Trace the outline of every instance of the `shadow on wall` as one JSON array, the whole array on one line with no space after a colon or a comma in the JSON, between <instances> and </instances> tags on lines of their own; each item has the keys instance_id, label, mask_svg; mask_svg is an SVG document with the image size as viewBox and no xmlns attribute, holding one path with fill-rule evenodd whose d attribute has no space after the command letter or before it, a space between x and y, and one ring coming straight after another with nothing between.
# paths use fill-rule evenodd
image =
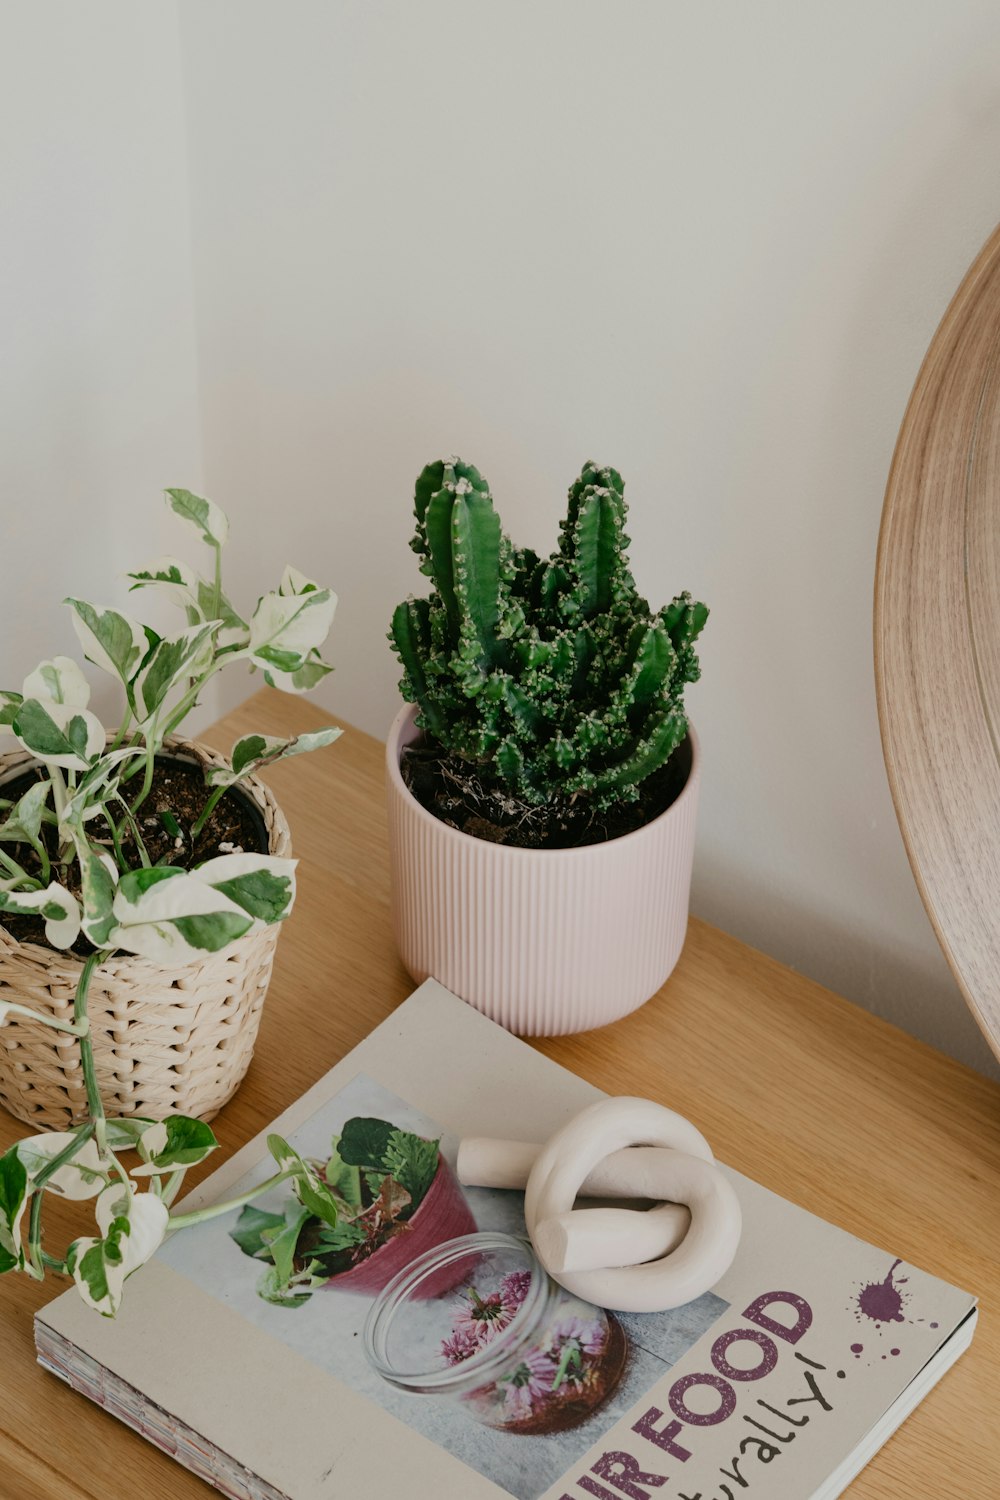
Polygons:
<instances>
[{"instance_id":1,"label":"shadow on wall","mask_svg":"<svg viewBox=\"0 0 1000 1500\"><path fill-rule=\"evenodd\" d=\"M969 1011L926 920L926 945L914 952L886 941L884 931L849 928L831 918L827 910L790 899L773 887L754 882L717 859L699 853L696 860L691 912L810 977L843 971L846 950L855 984L836 986L838 992L896 1026L904 1016L906 1030L928 1044L946 1052L985 1075L1000 1080L1000 1060L995 1058ZM736 923L727 914L734 909L742 914Z\"/></svg>"}]
</instances>

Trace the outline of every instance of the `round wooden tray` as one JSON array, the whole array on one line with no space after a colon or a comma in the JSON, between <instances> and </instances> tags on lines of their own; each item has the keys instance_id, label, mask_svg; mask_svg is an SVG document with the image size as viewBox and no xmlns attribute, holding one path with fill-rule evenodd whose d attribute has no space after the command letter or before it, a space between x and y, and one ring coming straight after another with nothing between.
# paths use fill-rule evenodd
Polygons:
<instances>
[{"instance_id":1,"label":"round wooden tray","mask_svg":"<svg viewBox=\"0 0 1000 1500\"><path fill-rule=\"evenodd\" d=\"M914 876L939 941L971 1009L995 1053L1000 1057L1000 229L996 230L976 259L947 311L926 355L901 427L886 492L877 559L874 622L876 679L883 749L892 794Z\"/></svg>"}]
</instances>

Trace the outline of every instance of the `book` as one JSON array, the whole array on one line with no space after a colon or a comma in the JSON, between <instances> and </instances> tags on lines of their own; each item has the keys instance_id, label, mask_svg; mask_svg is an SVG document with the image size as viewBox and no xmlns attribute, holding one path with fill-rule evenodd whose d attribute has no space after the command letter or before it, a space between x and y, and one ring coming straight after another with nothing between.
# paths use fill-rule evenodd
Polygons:
<instances>
[{"instance_id":1,"label":"book","mask_svg":"<svg viewBox=\"0 0 1000 1500\"><path fill-rule=\"evenodd\" d=\"M336 1228L305 1215L282 1182L252 1204L176 1232L129 1282L118 1319L102 1320L70 1289L36 1314L37 1356L43 1365L229 1496L247 1500L511 1500L735 1500L833 1500L968 1346L977 1319L975 1298L905 1262L905 1244L889 1252L863 1242L723 1166L743 1210L743 1231L734 1263L710 1292L671 1312L612 1315L571 1302L529 1266L520 1191L460 1187L454 1169L459 1140L469 1134L541 1142L601 1093L429 981L338 1065L178 1206L183 1211L240 1197L275 1171L266 1138L275 1132L321 1171L349 1208Z\"/></svg>"}]
</instances>

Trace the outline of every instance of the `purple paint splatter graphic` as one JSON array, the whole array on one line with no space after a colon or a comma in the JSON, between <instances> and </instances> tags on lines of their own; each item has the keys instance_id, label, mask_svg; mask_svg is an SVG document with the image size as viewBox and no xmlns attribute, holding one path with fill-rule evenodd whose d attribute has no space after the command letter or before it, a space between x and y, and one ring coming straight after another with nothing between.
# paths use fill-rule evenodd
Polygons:
<instances>
[{"instance_id":1,"label":"purple paint splatter graphic","mask_svg":"<svg viewBox=\"0 0 1000 1500\"><path fill-rule=\"evenodd\" d=\"M883 1324L894 1322L905 1322L904 1308L909 1296L899 1289L907 1283L907 1277L900 1277L894 1281L894 1274L901 1261L897 1258L882 1281L866 1283L857 1295L854 1313L859 1324L864 1318L874 1322L880 1331Z\"/></svg>"},{"instance_id":2,"label":"purple paint splatter graphic","mask_svg":"<svg viewBox=\"0 0 1000 1500\"><path fill-rule=\"evenodd\" d=\"M892 1324L924 1325L932 1330L938 1330L938 1321L926 1322L925 1318L907 1316L912 1293L902 1289L907 1287L909 1278L895 1273L903 1263L898 1257L893 1262L882 1280L855 1284L857 1289L847 1306L858 1324L873 1324L880 1340L885 1327ZM891 1347L887 1355L869 1347L869 1357L864 1360L869 1367L875 1359L884 1360L901 1355L900 1347ZM855 1360L861 1361L866 1346L859 1341L850 1345L850 1351Z\"/></svg>"}]
</instances>

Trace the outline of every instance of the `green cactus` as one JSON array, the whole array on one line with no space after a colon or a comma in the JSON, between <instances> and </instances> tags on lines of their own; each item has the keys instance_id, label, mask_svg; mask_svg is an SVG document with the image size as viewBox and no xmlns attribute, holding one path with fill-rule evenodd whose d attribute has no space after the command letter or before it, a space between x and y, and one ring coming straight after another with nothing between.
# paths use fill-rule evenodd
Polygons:
<instances>
[{"instance_id":1,"label":"green cactus","mask_svg":"<svg viewBox=\"0 0 1000 1500\"><path fill-rule=\"evenodd\" d=\"M588 462L572 488L558 548L547 560L513 546L502 530L486 480L474 467L454 458L428 465L417 480L415 492L416 531L411 543L435 588L429 598L406 600L395 610L389 635L403 668L402 694L419 708L418 723L447 753L475 772L482 785L534 806L585 801L596 812L639 799L639 785L668 760L688 732L682 693L700 674L694 646L709 611L684 592L655 614L639 594L627 562L626 506L621 475Z\"/></svg>"}]
</instances>

